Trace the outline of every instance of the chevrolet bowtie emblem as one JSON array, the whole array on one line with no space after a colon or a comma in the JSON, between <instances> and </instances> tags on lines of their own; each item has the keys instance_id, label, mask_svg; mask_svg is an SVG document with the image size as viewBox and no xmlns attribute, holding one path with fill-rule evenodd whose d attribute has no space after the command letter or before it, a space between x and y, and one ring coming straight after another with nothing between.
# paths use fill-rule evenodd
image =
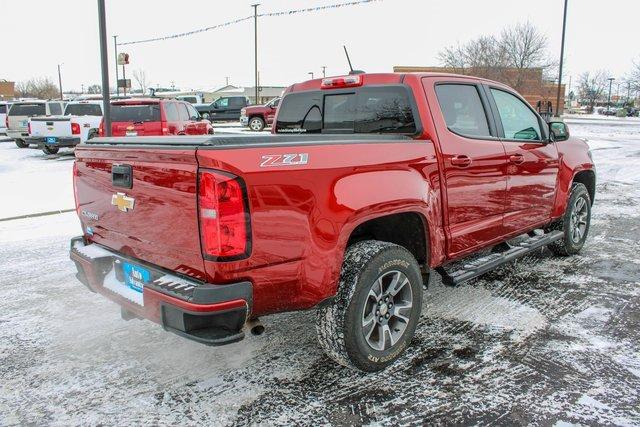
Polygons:
<instances>
[{"instance_id":1,"label":"chevrolet bowtie emblem","mask_svg":"<svg viewBox=\"0 0 640 427\"><path fill-rule=\"evenodd\" d=\"M111 204L117 207L120 211L125 212L129 210L133 210L134 208L135 199L126 195L126 194L118 192L112 196Z\"/></svg>"}]
</instances>

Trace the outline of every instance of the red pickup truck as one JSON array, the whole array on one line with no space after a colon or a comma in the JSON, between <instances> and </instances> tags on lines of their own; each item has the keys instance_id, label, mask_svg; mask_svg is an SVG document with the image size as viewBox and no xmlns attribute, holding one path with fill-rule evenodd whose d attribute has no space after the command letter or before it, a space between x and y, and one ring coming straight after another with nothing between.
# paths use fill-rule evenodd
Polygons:
<instances>
[{"instance_id":1,"label":"red pickup truck","mask_svg":"<svg viewBox=\"0 0 640 427\"><path fill-rule=\"evenodd\" d=\"M443 74L363 74L301 82L286 89L271 135L249 136L96 138L77 146L73 188L84 235L71 240L71 256L82 284L120 304L125 318L139 317L153 320L169 331L211 346L242 340L245 331L262 332L259 317L278 312L316 308L316 328L321 346L339 364L375 372L394 362L410 343L421 313L423 286L433 274L440 274L447 285L457 285L545 245L558 255L576 254L586 242L595 190L595 168L585 142L570 136L564 122L546 123L516 92L501 84L483 79Z\"/></svg>"},{"instance_id":2,"label":"red pickup truck","mask_svg":"<svg viewBox=\"0 0 640 427\"><path fill-rule=\"evenodd\" d=\"M279 103L281 99L280 97L276 97L264 105L247 106L241 110L240 121L241 125L249 127L253 131L262 131L267 125L271 126L276 114Z\"/></svg>"}]
</instances>

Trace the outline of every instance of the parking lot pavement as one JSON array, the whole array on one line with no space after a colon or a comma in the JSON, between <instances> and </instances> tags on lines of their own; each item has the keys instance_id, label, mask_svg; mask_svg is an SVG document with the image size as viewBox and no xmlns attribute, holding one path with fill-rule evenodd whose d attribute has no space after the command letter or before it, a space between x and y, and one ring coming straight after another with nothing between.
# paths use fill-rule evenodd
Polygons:
<instances>
[{"instance_id":1,"label":"parking lot pavement","mask_svg":"<svg viewBox=\"0 0 640 427\"><path fill-rule=\"evenodd\" d=\"M436 281L425 294L423 315L411 347L397 364L382 372L367 375L336 366L324 356L316 342L313 311L277 315L265 318L266 333L226 347L210 348L180 338L147 321L122 321L118 306L91 293L75 280L73 266L68 257L68 239L81 231L74 213L0 222L0 424L312 424L558 424L640 424L640 167L640 125L611 126L607 123L570 122L572 134L588 138L598 169L597 197L589 240L580 256L557 259L544 250L459 288L449 288ZM31 153L15 160L34 175L29 179L49 183L50 161ZM14 172L8 156L1 159L0 168Z\"/></svg>"}]
</instances>

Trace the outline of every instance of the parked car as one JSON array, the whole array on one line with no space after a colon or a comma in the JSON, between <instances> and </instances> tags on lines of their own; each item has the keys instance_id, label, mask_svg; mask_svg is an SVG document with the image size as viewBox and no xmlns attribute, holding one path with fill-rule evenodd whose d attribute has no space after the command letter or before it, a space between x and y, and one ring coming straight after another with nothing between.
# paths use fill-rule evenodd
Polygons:
<instances>
[{"instance_id":1,"label":"parked car","mask_svg":"<svg viewBox=\"0 0 640 427\"><path fill-rule=\"evenodd\" d=\"M173 99L153 98L131 98L113 101L111 103L112 136L150 136L173 135L198 135L213 134L214 130L209 120L204 120L191 104ZM103 121L100 125L99 134L104 136Z\"/></svg>"},{"instance_id":2,"label":"parked car","mask_svg":"<svg viewBox=\"0 0 640 427\"><path fill-rule=\"evenodd\" d=\"M201 104L203 103L203 99L201 95L199 94L194 94L190 95L184 95L176 96L175 99L187 102L191 104Z\"/></svg>"},{"instance_id":3,"label":"parked car","mask_svg":"<svg viewBox=\"0 0 640 427\"><path fill-rule=\"evenodd\" d=\"M9 110L11 104L7 102L1 101L0 102L0 134L2 134L6 135L7 129L7 116L8 108Z\"/></svg>"},{"instance_id":4,"label":"parked car","mask_svg":"<svg viewBox=\"0 0 640 427\"><path fill-rule=\"evenodd\" d=\"M6 132L8 137L12 138L19 148L26 148L30 144L25 140L28 136L28 126L29 118L36 116L42 116L61 115L65 107L66 103L62 101L46 101L36 100L34 101L21 101L13 103L7 114L6 123L7 130Z\"/></svg>"},{"instance_id":5,"label":"parked car","mask_svg":"<svg viewBox=\"0 0 640 427\"><path fill-rule=\"evenodd\" d=\"M204 118L214 121L236 121L240 119L241 109L249 105L250 105L249 99L243 96L232 96L228 97L222 97L218 99L210 104L199 104L195 105L196 108Z\"/></svg>"},{"instance_id":6,"label":"parked car","mask_svg":"<svg viewBox=\"0 0 640 427\"><path fill-rule=\"evenodd\" d=\"M281 98L277 97L269 101L267 104L259 106L250 106L246 107L241 110L240 122L242 126L247 126L254 131L262 131L267 125L271 125L274 119Z\"/></svg>"},{"instance_id":7,"label":"parked car","mask_svg":"<svg viewBox=\"0 0 640 427\"><path fill-rule=\"evenodd\" d=\"M38 116L30 118L28 124L28 137L24 140L29 144L35 144L47 154L55 154L63 147L74 147L78 144L98 135L98 131L102 118L102 101L75 101L67 104L64 111L64 115L58 116Z\"/></svg>"},{"instance_id":8,"label":"parked car","mask_svg":"<svg viewBox=\"0 0 640 427\"><path fill-rule=\"evenodd\" d=\"M546 245L556 254L565 256L578 253L586 242L595 192L595 168L587 143L571 136L565 122L546 123L518 93L501 83L472 77L431 73L389 74L353 75L299 83L285 90L270 136L227 135L207 138L97 138L77 147L74 168L75 202L84 235L71 240L70 254L78 269L77 278L90 289L120 304L125 318L140 317L158 322L168 331L210 346L240 341L246 331L262 332L259 317L279 312L317 308L315 328L322 348L337 363L367 371L381 370L398 358L410 344L421 313L423 286L432 274L440 274L447 285L457 285Z\"/></svg>"}]
</instances>

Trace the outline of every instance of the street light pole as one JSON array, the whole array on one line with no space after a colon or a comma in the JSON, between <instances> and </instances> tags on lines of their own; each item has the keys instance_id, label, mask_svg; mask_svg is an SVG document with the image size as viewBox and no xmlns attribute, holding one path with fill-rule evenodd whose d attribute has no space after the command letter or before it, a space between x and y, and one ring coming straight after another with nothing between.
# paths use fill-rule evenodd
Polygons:
<instances>
[{"instance_id":1,"label":"street light pole","mask_svg":"<svg viewBox=\"0 0 640 427\"><path fill-rule=\"evenodd\" d=\"M58 64L58 68L59 86L60 100L63 100L63 94L61 76L61 67L60 69L61 64Z\"/></svg>"},{"instance_id":2,"label":"street light pole","mask_svg":"<svg viewBox=\"0 0 640 427\"><path fill-rule=\"evenodd\" d=\"M110 101L109 86L108 63L108 57L107 42L106 29L105 4L104 0L97 0L98 6L99 29L100 51L102 82L103 109L104 131L105 136L111 136L111 120Z\"/></svg>"},{"instance_id":3,"label":"street light pole","mask_svg":"<svg viewBox=\"0 0 640 427\"><path fill-rule=\"evenodd\" d=\"M258 91L259 93L258 86L258 48L257 19L258 17L257 12L257 8L260 4L254 4L250 6L254 8L254 73L255 95L255 103L258 104Z\"/></svg>"},{"instance_id":4,"label":"street light pole","mask_svg":"<svg viewBox=\"0 0 640 427\"><path fill-rule=\"evenodd\" d=\"M325 66L320 67L322 68L323 78L326 77L326 69L327 67Z\"/></svg>"},{"instance_id":5,"label":"street light pole","mask_svg":"<svg viewBox=\"0 0 640 427\"><path fill-rule=\"evenodd\" d=\"M567 12L568 0L565 0L564 4L563 25L562 32L561 47L559 68L558 87L557 91L556 108L556 117L560 117L560 106L561 90L562 80L563 64L564 54L565 38L566 28Z\"/></svg>"},{"instance_id":6,"label":"street light pole","mask_svg":"<svg viewBox=\"0 0 640 427\"><path fill-rule=\"evenodd\" d=\"M611 96L612 82L616 79L611 77L612 78L608 78L609 82L609 89L607 107L607 111L611 110L610 109Z\"/></svg>"},{"instance_id":7,"label":"street light pole","mask_svg":"<svg viewBox=\"0 0 640 427\"><path fill-rule=\"evenodd\" d=\"M116 86L116 93L119 97L119 92L118 81L119 77L118 72L118 65L117 60L118 56L117 39L118 35L113 35L114 41L114 62L115 66Z\"/></svg>"}]
</instances>

